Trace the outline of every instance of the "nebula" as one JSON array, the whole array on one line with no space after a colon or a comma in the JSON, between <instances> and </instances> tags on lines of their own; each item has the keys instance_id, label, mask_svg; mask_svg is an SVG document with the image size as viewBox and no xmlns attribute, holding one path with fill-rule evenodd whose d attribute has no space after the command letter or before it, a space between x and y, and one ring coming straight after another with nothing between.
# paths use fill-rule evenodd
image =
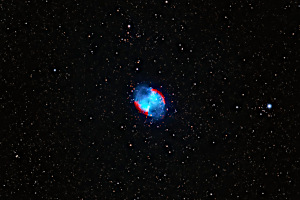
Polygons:
<instances>
[{"instance_id":1,"label":"nebula","mask_svg":"<svg viewBox=\"0 0 300 200\"><path fill-rule=\"evenodd\" d=\"M151 117L155 119L162 119L164 116L166 110L165 107L166 104L164 95L158 90L151 87L145 85L141 85L136 88L134 92L134 104L138 111L143 114L147 116Z\"/></svg>"}]
</instances>

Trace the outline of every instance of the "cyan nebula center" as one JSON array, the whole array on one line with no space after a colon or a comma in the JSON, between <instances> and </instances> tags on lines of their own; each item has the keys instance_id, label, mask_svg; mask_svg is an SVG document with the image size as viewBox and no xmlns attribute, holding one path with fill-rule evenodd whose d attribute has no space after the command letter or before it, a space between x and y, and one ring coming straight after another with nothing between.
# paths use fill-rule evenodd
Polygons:
<instances>
[{"instance_id":1,"label":"cyan nebula center","mask_svg":"<svg viewBox=\"0 0 300 200\"><path fill-rule=\"evenodd\" d=\"M161 92L148 86L143 85L137 87L134 92L134 104L137 109L142 113L147 116L157 119L159 119L163 118L166 110L165 107L165 98Z\"/></svg>"}]
</instances>

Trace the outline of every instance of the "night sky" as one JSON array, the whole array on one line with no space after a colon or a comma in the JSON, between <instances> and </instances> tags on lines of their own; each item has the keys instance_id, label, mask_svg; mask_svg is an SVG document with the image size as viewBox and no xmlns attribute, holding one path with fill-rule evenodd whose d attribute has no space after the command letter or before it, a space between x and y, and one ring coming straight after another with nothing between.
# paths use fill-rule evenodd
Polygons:
<instances>
[{"instance_id":1,"label":"night sky","mask_svg":"<svg viewBox=\"0 0 300 200\"><path fill-rule=\"evenodd\" d=\"M89 200L94 199L265 199L300 199L299 122L299 55L300 3L296 1L281 1L243 0L237 1L195 0L103 1L59 1L45 0L41 1L5 0L0 3L1 44L0 77L0 111L1 115L0 162L0 199L73 199ZM155 120L139 112L134 105L133 95L135 88L143 83L160 91L165 97L167 111L163 119Z\"/></svg>"}]
</instances>

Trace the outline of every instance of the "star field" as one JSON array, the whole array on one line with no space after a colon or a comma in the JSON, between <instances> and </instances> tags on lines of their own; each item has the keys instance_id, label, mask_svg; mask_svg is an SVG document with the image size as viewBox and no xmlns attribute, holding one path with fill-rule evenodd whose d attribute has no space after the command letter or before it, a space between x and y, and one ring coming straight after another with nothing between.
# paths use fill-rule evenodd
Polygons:
<instances>
[{"instance_id":1,"label":"star field","mask_svg":"<svg viewBox=\"0 0 300 200\"><path fill-rule=\"evenodd\" d=\"M295 1L199 1L193 0L127 1L42 1L1 1L0 6L1 11L0 110L1 115L0 164L0 199L295 199L299 199L299 111L299 34L300 4ZM166 100L166 111L163 119L154 121L142 113L138 112L132 100L137 85L146 83L162 93Z\"/></svg>"}]
</instances>

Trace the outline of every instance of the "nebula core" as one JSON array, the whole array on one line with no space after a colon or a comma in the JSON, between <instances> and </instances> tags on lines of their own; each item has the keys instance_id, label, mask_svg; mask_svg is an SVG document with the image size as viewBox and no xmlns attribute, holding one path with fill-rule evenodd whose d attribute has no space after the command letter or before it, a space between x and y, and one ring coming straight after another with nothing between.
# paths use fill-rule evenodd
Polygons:
<instances>
[{"instance_id":1,"label":"nebula core","mask_svg":"<svg viewBox=\"0 0 300 200\"><path fill-rule=\"evenodd\" d=\"M166 104L164 95L158 90L151 87L145 85L141 85L136 88L134 92L134 104L138 111L143 114L147 116L151 117L155 119L162 119L164 116L166 110L165 107Z\"/></svg>"}]
</instances>

